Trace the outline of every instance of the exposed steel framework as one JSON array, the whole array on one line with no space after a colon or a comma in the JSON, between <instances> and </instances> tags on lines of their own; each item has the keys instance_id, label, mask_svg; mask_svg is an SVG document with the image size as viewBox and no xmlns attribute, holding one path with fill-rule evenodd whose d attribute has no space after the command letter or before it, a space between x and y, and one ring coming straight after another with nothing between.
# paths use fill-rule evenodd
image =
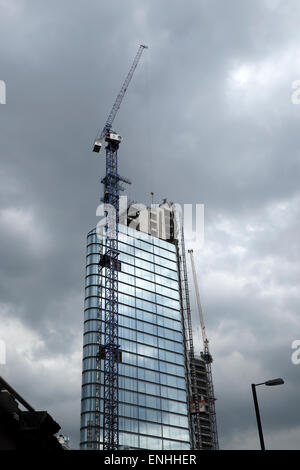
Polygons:
<instances>
[{"instance_id":1,"label":"exposed steel framework","mask_svg":"<svg viewBox=\"0 0 300 470\"><path fill-rule=\"evenodd\" d=\"M200 322L202 335L203 345L203 352L201 352L201 357L205 363L207 378L207 404L212 436L213 447L214 451L219 449L218 439L216 417L215 403L216 397L215 399L214 391L212 373L211 365L213 361L212 355L210 353L209 346L209 342L206 335L203 313L200 299L200 295L199 290L196 273L193 252L193 250L187 250L190 255L196 298Z\"/></svg>"}]
</instances>

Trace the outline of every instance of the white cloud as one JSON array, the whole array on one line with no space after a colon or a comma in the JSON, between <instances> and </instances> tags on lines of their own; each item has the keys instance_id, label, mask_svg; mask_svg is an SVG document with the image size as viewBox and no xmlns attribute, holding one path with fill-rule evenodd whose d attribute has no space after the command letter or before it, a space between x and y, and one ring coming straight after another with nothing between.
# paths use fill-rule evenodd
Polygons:
<instances>
[{"instance_id":1,"label":"white cloud","mask_svg":"<svg viewBox=\"0 0 300 470\"><path fill-rule=\"evenodd\" d=\"M295 339L300 328L300 305L299 276L300 272L298 227L299 223L300 197L297 195L289 200L282 200L266 205L254 213L250 211L244 214L220 214L210 219L206 226L206 234L204 248L199 250L194 246L196 264L207 334L214 359L213 370L218 417L220 421L221 443L224 449L244 449L259 448L255 427L248 416L242 413L252 413L250 391L250 384L265 380L273 374L283 375L290 368L291 341ZM268 444L274 449L299 448L297 429L292 426L286 435L284 429L276 431L268 430ZM195 351L203 350L194 294L192 294L192 306L194 313L194 329ZM236 397L236 408L241 417L228 423L230 413L225 409L231 401L231 395ZM227 437L225 423L231 427L232 434ZM291 370L291 377L296 380L297 368ZM288 403L283 403L284 409L288 409ZM242 422L249 423L244 427L240 426Z\"/></svg>"},{"instance_id":2,"label":"white cloud","mask_svg":"<svg viewBox=\"0 0 300 470\"><path fill-rule=\"evenodd\" d=\"M15 16L20 13L22 8L20 0L0 0L1 15L3 15L6 17Z\"/></svg>"},{"instance_id":3,"label":"white cloud","mask_svg":"<svg viewBox=\"0 0 300 470\"><path fill-rule=\"evenodd\" d=\"M80 408L80 396L82 353L82 340L80 335L73 347L71 352L65 354L53 351L50 357L46 347L45 338L24 325L21 321L15 318L13 308L8 305L0 304L0 339L6 343L7 358L6 365L0 365L0 373L35 409L40 410L46 409L61 426L64 432L64 428L67 434L72 434L72 448L76 448L78 444L77 439L72 433L79 424Z\"/></svg>"},{"instance_id":4,"label":"white cloud","mask_svg":"<svg viewBox=\"0 0 300 470\"><path fill-rule=\"evenodd\" d=\"M51 247L51 238L49 230L46 230L44 223L44 217L39 221L36 214L31 209L22 209L15 207L11 207L0 210L0 223L2 226L2 230L10 234L16 243L29 247L34 253L46 251Z\"/></svg>"},{"instance_id":5,"label":"white cloud","mask_svg":"<svg viewBox=\"0 0 300 470\"><path fill-rule=\"evenodd\" d=\"M269 56L250 62L236 62L230 67L228 71L225 92L228 107L231 112L238 114L257 113L257 108L259 105L261 111L272 113L280 108L285 114L290 111L291 82L300 77L300 61L295 46L290 46L289 48L285 47L275 52L272 51Z\"/></svg>"},{"instance_id":6,"label":"white cloud","mask_svg":"<svg viewBox=\"0 0 300 470\"><path fill-rule=\"evenodd\" d=\"M31 330L23 325L22 322L15 317L15 309L10 305L0 304L0 316L1 320L0 335L1 339L6 342L7 354L7 366L9 366L11 359L17 357L22 358L22 360L31 362L37 351L41 349L45 346L44 340Z\"/></svg>"}]
</instances>

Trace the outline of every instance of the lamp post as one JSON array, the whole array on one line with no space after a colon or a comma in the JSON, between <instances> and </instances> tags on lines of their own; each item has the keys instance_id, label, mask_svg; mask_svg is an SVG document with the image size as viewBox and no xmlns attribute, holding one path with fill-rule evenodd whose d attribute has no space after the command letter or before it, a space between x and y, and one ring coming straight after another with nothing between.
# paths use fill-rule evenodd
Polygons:
<instances>
[{"instance_id":1,"label":"lamp post","mask_svg":"<svg viewBox=\"0 0 300 470\"><path fill-rule=\"evenodd\" d=\"M255 410L256 414L257 424L260 442L261 448L261 450L265 450L265 447L263 434L261 422L259 409L256 391L256 386L262 385L271 386L281 385L284 384L284 380L282 378L279 378L275 379L269 380L263 383L255 384L251 384Z\"/></svg>"}]
</instances>

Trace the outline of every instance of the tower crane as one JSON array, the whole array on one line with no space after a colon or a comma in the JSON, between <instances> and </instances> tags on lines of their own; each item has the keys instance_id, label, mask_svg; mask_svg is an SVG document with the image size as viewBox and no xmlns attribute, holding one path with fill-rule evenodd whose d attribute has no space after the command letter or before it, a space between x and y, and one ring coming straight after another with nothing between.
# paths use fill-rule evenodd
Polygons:
<instances>
[{"instance_id":1,"label":"tower crane","mask_svg":"<svg viewBox=\"0 0 300 470\"><path fill-rule=\"evenodd\" d=\"M119 369L118 365L121 360L118 331L118 272L121 266L118 257L119 192L123 189L119 182L130 183L127 179L120 176L118 172L118 148L122 139L120 135L112 130L112 125L141 56L143 50L148 46L140 45L129 72L117 97L102 131L95 140L93 150L98 153L101 148L103 138L107 142L106 151L106 174L102 181L104 188L104 202L114 208L114 211L106 211L106 224L104 228L103 241L104 247L103 254L99 256L98 272L99 278L104 280L103 285L99 281L99 316L102 320L102 331L98 331L98 341L99 347L96 364L97 369L96 392L96 416L95 420L96 440L100 443L100 392L101 360L104 364L103 372L104 384L103 433L103 450L117 450L119 446L119 388L118 379ZM104 289L104 310L102 303L102 295ZM101 342L101 332L103 337Z\"/></svg>"},{"instance_id":2,"label":"tower crane","mask_svg":"<svg viewBox=\"0 0 300 470\"><path fill-rule=\"evenodd\" d=\"M211 365L213 360L209 347L209 342L206 333L202 308L201 305L200 296L196 273L194 259L193 250L187 250L190 255L196 298L197 305L202 335L203 347L203 352L201 352L201 357L205 363L207 378L207 405L209 413L209 418L211 427L213 446L214 450L218 450L218 439L216 418L215 401L213 382L212 375Z\"/></svg>"},{"instance_id":3,"label":"tower crane","mask_svg":"<svg viewBox=\"0 0 300 470\"><path fill-rule=\"evenodd\" d=\"M132 77L141 57L142 53L144 49L148 48L148 46L141 44L135 57L131 67L125 80L118 94L105 124L101 132L99 131L94 143L93 151L99 153L101 149L102 145L102 141L104 137L110 133L112 126L113 122L118 111ZM114 133L111 134L115 134L115 138L121 142L120 136Z\"/></svg>"}]
</instances>

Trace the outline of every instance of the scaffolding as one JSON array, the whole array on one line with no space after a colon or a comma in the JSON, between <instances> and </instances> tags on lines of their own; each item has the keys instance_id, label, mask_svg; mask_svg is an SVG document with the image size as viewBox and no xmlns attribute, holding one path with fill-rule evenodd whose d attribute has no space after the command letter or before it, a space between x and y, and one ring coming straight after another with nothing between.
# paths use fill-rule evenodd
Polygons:
<instances>
[{"instance_id":1,"label":"scaffolding","mask_svg":"<svg viewBox=\"0 0 300 470\"><path fill-rule=\"evenodd\" d=\"M203 406L204 398L200 392L199 381L199 372L194 349L193 332L187 268L184 232L180 210L175 213L176 219L178 262L180 299L182 308L182 318L184 339L185 365L187 388L188 411L191 437L191 447L195 450L211 449L218 450L218 442L215 407L215 401L212 377L211 366L212 359L207 348L204 351L201 355L201 359L204 365L205 384L204 388L206 397L207 407ZM205 419L208 418L208 427Z\"/></svg>"},{"instance_id":2,"label":"scaffolding","mask_svg":"<svg viewBox=\"0 0 300 470\"><path fill-rule=\"evenodd\" d=\"M187 390L188 414L190 426L191 442L191 446L193 450L197 450L202 449L201 428L199 402L196 372L194 361L194 351L192 325L187 270L185 245L183 223L182 225L181 214L177 212L176 214L176 227L178 243L177 244L178 249L179 271L179 287L182 310L182 314L185 349L185 363Z\"/></svg>"},{"instance_id":3,"label":"scaffolding","mask_svg":"<svg viewBox=\"0 0 300 470\"><path fill-rule=\"evenodd\" d=\"M191 260L192 271L194 282L196 297L201 329L202 334L203 346L203 352L201 352L201 359L205 365L206 375L206 398L207 412L210 424L211 433L212 439L212 449L217 451L219 447L218 443L218 439L216 417L214 388L213 384L212 371L211 366L213 359L209 349L209 342L206 335L204 320L200 298L200 296L197 279L193 254L193 250L188 250ZM195 357L192 362L195 363Z\"/></svg>"}]
</instances>

